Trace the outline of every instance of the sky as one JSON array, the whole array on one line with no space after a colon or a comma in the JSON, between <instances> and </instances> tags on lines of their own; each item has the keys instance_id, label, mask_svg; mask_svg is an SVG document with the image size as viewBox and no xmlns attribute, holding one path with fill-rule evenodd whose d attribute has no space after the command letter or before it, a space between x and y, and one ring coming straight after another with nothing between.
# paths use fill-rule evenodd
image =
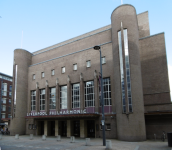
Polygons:
<instances>
[{"instance_id":1,"label":"sky","mask_svg":"<svg viewBox=\"0 0 172 150\"><path fill-rule=\"evenodd\" d=\"M153 35L158 33L165 32L165 36L167 57L169 75L170 81L170 86L172 90L172 58L171 60L172 52L172 28L172 0L6 0L0 0L0 66L0 72L7 74L12 76L13 64L13 51L17 48L22 48L29 51L29 52L33 52L69 39L83 34L102 27L111 24L111 19L110 19L112 11L121 4L121 1L123 1L123 4L129 4L133 5L136 9L137 14L147 11L149 12L150 34ZM23 39L22 36L22 31L23 33Z\"/></svg>"}]
</instances>

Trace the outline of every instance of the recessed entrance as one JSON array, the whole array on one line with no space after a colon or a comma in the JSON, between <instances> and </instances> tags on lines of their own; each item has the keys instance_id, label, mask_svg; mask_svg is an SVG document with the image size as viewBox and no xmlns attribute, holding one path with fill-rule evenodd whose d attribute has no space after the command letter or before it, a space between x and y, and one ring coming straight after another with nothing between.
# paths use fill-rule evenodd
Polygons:
<instances>
[{"instance_id":1,"label":"recessed entrance","mask_svg":"<svg viewBox=\"0 0 172 150\"><path fill-rule=\"evenodd\" d=\"M87 120L87 137L95 137L95 121L93 120Z\"/></svg>"},{"instance_id":2,"label":"recessed entrance","mask_svg":"<svg viewBox=\"0 0 172 150\"><path fill-rule=\"evenodd\" d=\"M48 121L48 136L55 136L55 121Z\"/></svg>"},{"instance_id":3,"label":"recessed entrance","mask_svg":"<svg viewBox=\"0 0 172 150\"><path fill-rule=\"evenodd\" d=\"M44 135L44 121L38 121L38 125L37 130L38 130L37 134L40 135Z\"/></svg>"},{"instance_id":4,"label":"recessed entrance","mask_svg":"<svg viewBox=\"0 0 172 150\"><path fill-rule=\"evenodd\" d=\"M78 119L77 121L73 121L74 133L73 131L74 136L79 137L80 137L80 121Z\"/></svg>"},{"instance_id":5,"label":"recessed entrance","mask_svg":"<svg viewBox=\"0 0 172 150\"><path fill-rule=\"evenodd\" d=\"M65 136L66 138L67 134L67 121L62 121L61 124L61 136Z\"/></svg>"}]
</instances>

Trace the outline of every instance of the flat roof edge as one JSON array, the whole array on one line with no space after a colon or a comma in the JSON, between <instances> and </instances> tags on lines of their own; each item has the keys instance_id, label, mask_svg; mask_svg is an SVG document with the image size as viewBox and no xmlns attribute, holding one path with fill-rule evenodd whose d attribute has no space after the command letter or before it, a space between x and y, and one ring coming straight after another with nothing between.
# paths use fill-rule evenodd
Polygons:
<instances>
[{"instance_id":1,"label":"flat roof edge","mask_svg":"<svg viewBox=\"0 0 172 150\"><path fill-rule=\"evenodd\" d=\"M162 34L166 34L163 32L156 34L145 37L140 38L139 40L145 39L151 37L156 36Z\"/></svg>"}]
</instances>

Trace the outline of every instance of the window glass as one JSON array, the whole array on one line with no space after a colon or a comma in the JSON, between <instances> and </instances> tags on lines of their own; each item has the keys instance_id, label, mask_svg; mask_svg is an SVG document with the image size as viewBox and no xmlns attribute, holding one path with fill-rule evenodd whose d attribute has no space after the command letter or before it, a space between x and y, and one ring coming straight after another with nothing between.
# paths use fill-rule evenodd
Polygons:
<instances>
[{"instance_id":1,"label":"window glass","mask_svg":"<svg viewBox=\"0 0 172 150\"><path fill-rule=\"evenodd\" d=\"M55 70L53 70L55 69L51 70L51 75L55 75Z\"/></svg>"},{"instance_id":2,"label":"window glass","mask_svg":"<svg viewBox=\"0 0 172 150\"><path fill-rule=\"evenodd\" d=\"M67 86L61 86L60 89L60 108L63 109L67 109Z\"/></svg>"},{"instance_id":3,"label":"window glass","mask_svg":"<svg viewBox=\"0 0 172 150\"><path fill-rule=\"evenodd\" d=\"M33 80L35 80L35 74L33 74Z\"/></svg>"},{"instance_id":4,"label":"window glass","mask_svg":"<svg viewBox=\"0 0 172 150\"><path fill-rule=\"evenodd\" d=\"M124 40L124 46L125 60L126 77L127 87L127 92L128 104L128 108L129 112L130 112L134 111L132 109L132 102L131 89L131 85L130 74L130 70L129 57L128 42L128 40L127 29L125 29L123 30Z\"/></svg>"},{"instance_id":5,"label":"window glass","mask_svg":"<svg viewBox=\"0 0 172 150\"><path fill-rule=\"evenodd\" d=\"M1 113L1 118L5 118L5 113Z\"/></svg>"},{"instance_id":6,"label":"window glass","mask_svg":"<svg viewBox=\"0 0 172 150\"><path fill-rule=\"evenodd\" d=\"M56 109L56 88L50 88L50 101L49 105L50 107L48 108L52 109Z\"/></svg>"},{"instance_id":7,"label":"window glass","mask_svg":"<svg viewBox=\"0 0 172 150\"><path fill-rule=\"evenodd\" d=\"M125 87L124 78L123 63L123 55L122 46L121 31L119 31L118 34L118 38L119 52L120 67L121 82L121 88L122 94L121 92L122 98L123 111L125 114L126 110L125 97Z\"/></svg>"},{"instance_id":8,"label":"window glass","mask_svg":"<svg viewBox=\"0 0 172 150\"><path fill-rule=\"evenodd\" d=\"M2 105L2 111L6 111L6 106L4 105Z\"/></svg>"},{"instance_id":9,"label":"window glass","mask_svg":"<svg viewBox=\"0 0 172 150\"><path fill-rule=\"evenodd\" d=\"M87 68L88 67L91 67L91 61L89 59L86 63Z\"/></svg>"},{"instance_id":10,"label":"window glass","mask_svg":"<svg viewBox=\"0 0 172 150\"><path fill-rule=\"evenodd\" d=\"M65 73L65 67L62 67L62 73Z\"/></svg>"},{"instance_id":11,"label":"window glass","mask_svg":"<svg viewBox=\"0 0 172 150\"><path fill-rule=\"evenodd\" d=\"M44 72L40 73L42 74L42 78L44 78L45 74L44 76Z\"/></svg>"},{"instance_id":12,"label":"window glass","mask_svg":"<svg viewBox=\"0 0 172 150\"><path fill-rule=\"evenodd\" d=\"M103 86L104 100L104 104L105 106L109 106L112 105L111 102L111 87L110 78L104 78L103 81ZM100 93L101 89L100 85L101 83L99 78L99 91Z\"/></svg>"},{"instance_id":13,"label":"window glass","mask_svg":"<svg viewBox=\"0 0 172 150\"><path fill-rule=\"evenodd\" d=\"M16 96L17 84L17 70L18 66L16 64L15 73L15 86L14 99L14 105L16 105Z\"/></svg>"},{"instance_id":14,"label":"window glass","mask_svg":"<svg viewBox=\"0 0 172 150\"><path fill-rule=\"evenodd\" d=\"M35 91L31 91L31 111L37 110L36 109L36 91L34 90Z\"/></svg>"},{"instance_id":15,"label":"window glass","mask_svg":"<svg viewBox=\"0 0 172 150\"><path fill-rule=\"evenodd\" d=\"M8 114L8 118L11 118L11 114Z\"/></svg>"},{"instance_id":16,"label":"window glass","mask_svg":"<svg viewBox=\"0 0 172 150\"><path fill-rule=\"evenodd\" d=\"M12 85L9 86L9 91L12 92Z\"/></svg>"},{"instance_id":17,"label":"window glass","mask_svg":"<svg viewBox=\"0 0 172 150\"><path fill-rule=\"evenodd\" d=\"M2 104L6 104L6 98L2 98Z\"/></svg>"},{"instance_id":18,"label":"window glass","mask_svg":"<svg viewBox=\"0 0 172 150\"><path fill-rule=\"evenodd\" d=\"M72 108L80 108L80 84L73 84L72 87Z\"/></svg>"},{"instance_id":19,"label":"window glass","mask_svg":"<svg viewBox=\"0 0 172 150\"><path fill-rule=\"evenodd\" d=\"M73 70L77 70L77 64L74 64L73 66Z\"/></svg>"},{"instance_id":20,"label":"window glass","mask_svg":"<svg viewBox=\"0 0 172 150\"><path fill-rule=\"evenodd\" d=\"M94 93L94 82L92 81L87 81L89 82L85 82L85 107L91 107L95 106Z\"/></svg>"},{"instance_id":21,"label":"window glass","mask_svg":"<svg viewBox=\"0 0 172 150\"><path fill-rule=\"evenodd\" d=\"M8 110L8 112L11 113L11 107L9 105Z\"/></svg>"},{"instance_id":22,"label":"window glass","mask_svg":"<svg viewBox=\"0 0 172 150\"><path fill-rule=\"evenodd\" d=\"M9 99L9 104L11 104L11 99Z\"/></svg>"},{"instance_id":23,"label":"window glass","mask_svg":"<svg viewBox=\"0 0 172 150\"><path fill-rule=\"evenodd\" d=\"M41 89L40 92L40 110L45 110L45 89Z\"/></svg>"}]
</instances>

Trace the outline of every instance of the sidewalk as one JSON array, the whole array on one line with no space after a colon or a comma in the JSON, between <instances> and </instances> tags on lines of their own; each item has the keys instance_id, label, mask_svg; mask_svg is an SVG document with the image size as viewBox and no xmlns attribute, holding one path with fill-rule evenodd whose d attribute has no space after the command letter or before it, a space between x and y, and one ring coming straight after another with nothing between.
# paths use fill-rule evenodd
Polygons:
<instances>
[{"instance_id":1,"label":"sidewalk","mask_svg":"<svg viewBox=\"0 0 172 150\"><path fill-rule=\"evenodd\" d=\"M42 141L42 137L40 136L34 136L34 139L32 140L29 139L29 135L27 135L19 136L19 139L15 139L15 137L14 136L10 136L4 135L0 141L0 144L1 150L48 150L105 150L106 146L102 146L102 139L98 138L91 138L91 146L85 146L85 139L77 138L75 143L70 143L70 138L64 138L62 137L61 141L57 141L55 137L46 137L48 138L44 141ZM166 140L166 142L158 141L153 141L149 140L142 142L127 142L119 141L115 139L110 139L112 142L112 149L115 150L172 150L172 148L168 147L168 144Z\"/></svg>"}]
</instances>

